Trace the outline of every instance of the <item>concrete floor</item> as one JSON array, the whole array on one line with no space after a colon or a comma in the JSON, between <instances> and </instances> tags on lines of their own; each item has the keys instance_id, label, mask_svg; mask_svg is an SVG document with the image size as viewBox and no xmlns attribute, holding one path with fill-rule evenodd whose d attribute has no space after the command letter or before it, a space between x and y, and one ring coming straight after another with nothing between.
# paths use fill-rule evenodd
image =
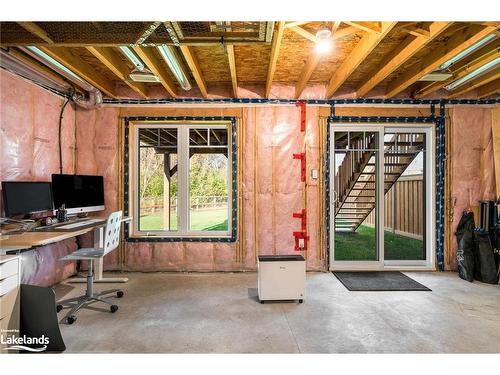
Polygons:
<instances>
[{"instance_id":1,"label":"concrete floor","mask_svg":"<svg viewBox=\"0 0 500 375\"><path fill-rule=\"evenodd\" d=\"M424 273L408 272L409 276L432 289L432 292L350 292L330 273L308 273L305 303L268 303L261 305L257 300L256 273L175 274L171 273L129 273L129 283L120 285L126 295L117 301L120 307L116 314L92 310L80 310L77 322L72 325L61 324L61 328L68 352L171 353L421 353L500 352L500 286L466 282L459 279L455 273ZM58 298L75 296L83 291L84 286L80 284L58 284L55 289ZM97 290L109 289L115 285L101 284L96 286Z\"/></svg>"}]
</instances>

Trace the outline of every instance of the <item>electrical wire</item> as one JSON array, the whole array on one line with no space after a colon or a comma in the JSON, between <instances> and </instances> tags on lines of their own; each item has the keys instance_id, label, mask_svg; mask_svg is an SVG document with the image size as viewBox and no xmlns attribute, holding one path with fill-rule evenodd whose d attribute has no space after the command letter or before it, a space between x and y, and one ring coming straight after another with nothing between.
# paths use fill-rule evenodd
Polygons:
<instances>
[{"instance_id":1,"label":"electrical wire","mask_svg":"<svg viewBox=\"0 0 500 375\"><path fill-rule=\"evenodd\" d=\"M71 99L67 98L66 99L61 109L59 118L58 135L58 139L59 159L59 166L60 174L64 173L63 172L63 167L62 146L62 123L64 111L66 107L70 100Z\"/></svg>"}]
</instances>

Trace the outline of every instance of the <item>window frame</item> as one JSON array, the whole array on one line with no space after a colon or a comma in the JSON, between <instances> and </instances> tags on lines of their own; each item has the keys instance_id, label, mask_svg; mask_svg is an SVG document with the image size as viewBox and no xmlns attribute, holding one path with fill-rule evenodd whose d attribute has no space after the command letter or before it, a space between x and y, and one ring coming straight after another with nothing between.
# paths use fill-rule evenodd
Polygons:
<instances>
[{"instance_id":1,"label":"window frame","mask_svg":"<svg viewBox=\"0 0 500 375\"><path fill-rule=\"evenodd\" d=\"M194 241L225 242L236 242L237 227L237 188L236 123L235 117L212 117L208 118L190 117L129 117L125 120L124 165L124 210L126 215L132 214L134 220L125 226L125 237L127 241L132 242L144 241L153 242ZM138 160L140 149L139 130L146 128L176 128L178 135L177 153L178 157L178 207L177 211L178 219L178 229L174 231L162 230L139 231L139 214L140 210L139 197L139 165ZM228 146L214 146L222 149L227 147L228 153L227 171L228 175L228 231L215 231L189 230L190 217L189 170L189 131L194 128L220 128L228 129Z\"/></svg>"}]
</instances>

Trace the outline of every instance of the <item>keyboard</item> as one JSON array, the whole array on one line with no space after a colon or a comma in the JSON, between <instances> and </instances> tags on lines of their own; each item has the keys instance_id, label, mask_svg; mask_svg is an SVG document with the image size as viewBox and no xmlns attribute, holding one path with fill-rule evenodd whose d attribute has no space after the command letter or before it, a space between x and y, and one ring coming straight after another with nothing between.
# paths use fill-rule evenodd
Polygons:
<instances>
[{"instance_id":1,"label":"keyboard","mask_svg":"<svg viewBox=\"0 0 500 375\"><path fill-rule=\"evenodd\" d=\"M102 219L89 219L91 220L86 220L73 223L69 224L61 225L62 226L57 226L57 229L72 229L88 225L98 222L102 222L104 220Z\"/></svg>"}]
</instances>

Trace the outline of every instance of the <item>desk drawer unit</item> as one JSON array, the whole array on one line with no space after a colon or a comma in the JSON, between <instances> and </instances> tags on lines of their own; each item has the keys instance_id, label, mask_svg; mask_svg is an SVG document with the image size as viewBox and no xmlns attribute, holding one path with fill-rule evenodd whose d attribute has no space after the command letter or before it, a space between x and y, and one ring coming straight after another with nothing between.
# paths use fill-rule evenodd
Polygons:
<instances>
[{"instance_id":1,"label":"desk drawer unit","mask_svg":"<svg viewBox=\"0 0 500 375\"><path fill-rule=\"evenodd\" d=\"M258 263L258 295L261 302L268 300L296 300L303 301L305 294L305 288L306 268L304 256L298 255L277 255L275 256L259 256Z\"/></svg>"},{"instance_id":2,"label":"desk drawer unit","mask_svg":"<svg viewBox=\"0 0 500 375\"><path fill-rule=\"evenodd\" d=\"M20 258L17 256L0 256L0 335L4 336L4 337L18 334L19 326L19 315L20 311L19 306L20 274ZM7 352L2 344L0 342L0 354L5 354Z\"/></svg>"}]
</instances>

